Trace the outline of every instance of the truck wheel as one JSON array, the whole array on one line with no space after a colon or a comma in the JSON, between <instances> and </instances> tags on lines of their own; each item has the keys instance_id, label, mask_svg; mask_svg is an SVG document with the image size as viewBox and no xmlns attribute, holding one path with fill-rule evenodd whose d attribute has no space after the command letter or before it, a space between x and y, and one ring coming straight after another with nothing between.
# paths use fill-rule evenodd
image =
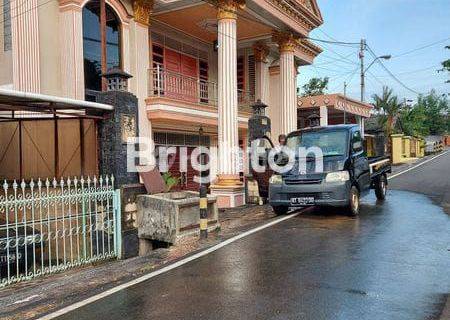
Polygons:
<instances>
[{"instance_id":1,"label":"truck wheel","mask_svg":"<svg viewBox=\"0 0 450 320\"><path fill-rule=\"evenodd\" d=\"M386 196L387 186L387 180L386 175L382 175L379 179L377 179L375 187L375 193L378 200L384 200Z\"/></svg>"},{"instance_id":2,"label":"truck wheel","mask_svg":"<svg viewBox=\"0 0 450 320\"><path fill-rule=\"evenodd\" d=\"M349 215L355 217L359 215L360 207L360 195L358 189L354 186L351 187L349 198L349 204L347 208Z\"/></svg>"},{"instance_id":3,"label":"truck wheel","mask_svg":"<svg viewBox=\"0 0 450 320\"><path fill-rule=\"evenodd\" d=\"M275 214L278 215L283 215L287 213L288 209L288 207L284 206L274 206L276 207L272 207Z\"/></svg>"}]
</instances>

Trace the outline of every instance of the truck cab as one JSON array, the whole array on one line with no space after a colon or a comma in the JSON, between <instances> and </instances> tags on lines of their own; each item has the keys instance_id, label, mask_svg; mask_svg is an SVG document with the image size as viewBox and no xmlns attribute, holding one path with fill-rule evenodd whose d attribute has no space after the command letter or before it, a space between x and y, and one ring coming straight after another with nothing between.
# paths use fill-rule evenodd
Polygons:
<instances>
[{"instance_id":1,"label":"truck cab","mask_svg":"<svg viewBox=\"0 0 450 320\"><path fill-rule=\"evenodd\" d=\"M278 215L287 212L289 207L318 206L324 206L345 207L351 215L358 215L360 198L369 192L371 188L383 188L376 194L384 199L386 191L387 181L386 173L391 170L385 157L372 161L366 156L363 145L363 138L358 125L334 125L336 126L314 127L295 131L289 134L286 139L286 147L293 152L295 159L287 171L279 173L274 172L269 180L268 197L269 203Z\"/></svg>"}]
</instances>

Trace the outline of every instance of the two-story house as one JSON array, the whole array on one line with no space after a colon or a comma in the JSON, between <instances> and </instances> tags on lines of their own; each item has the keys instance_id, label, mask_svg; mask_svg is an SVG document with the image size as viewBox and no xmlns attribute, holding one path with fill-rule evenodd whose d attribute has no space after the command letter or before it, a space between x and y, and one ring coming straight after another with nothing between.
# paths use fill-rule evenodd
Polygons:
<instances>
[{"instance_id":1,"label":"two-story house","mask_svg":"<svg viewBox=\"0 0 450 320\"><path fill-rule=\"evenodd\" d=\"M130 74L129 90L139 98L139 134L153 139L156 145L187 146L189 151L200 144L217 148L217 156L210 169L212 176L211 192L218 195L220 206L236 206L244 203L243 187L239 177L241 161L234 150L247 144L247 120L250 114L249 107L256 99L260 99L269 106L267 112L272 122L272 137L297 129L296 77L299 66L311 64L321 49L306 39L310 31L322 24L321 13L315 0L59 0L0 0L0 87L21 91L34 92L83 100L94 100L96 91L106 90L106 84L101 74L112 68L117 67ZM190 189L198 188L193 179L194 171L189 164L184 170L174 165L172 173L182 177L182 187ZM205 132L201 142L198 134L200 127Z\"/></svg>"}]
</instances>

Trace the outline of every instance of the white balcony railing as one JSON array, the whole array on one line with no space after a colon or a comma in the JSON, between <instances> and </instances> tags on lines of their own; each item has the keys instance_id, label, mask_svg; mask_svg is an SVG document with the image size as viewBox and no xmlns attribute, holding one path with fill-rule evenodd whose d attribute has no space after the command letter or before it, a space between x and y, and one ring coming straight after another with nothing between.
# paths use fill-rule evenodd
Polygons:
<instances>
[{"instance_id":1,"label":"white balcony railing","mask_svg":"<svg viewBox=\"0 0 450 320\"><path fill-rule=\"evenodd\" d=\"M199 78L187 76L176 72L165 70L162 66L158 65L157 67L149 70L149 88L148 93L150 97L163 97L183 101L213 106L217 106L217 83L210 81L206 81ZM251 105L255 100L254 95L247 91L242 90L238 90L238 104L242 109Z\"/></svg>"}]
</instances>

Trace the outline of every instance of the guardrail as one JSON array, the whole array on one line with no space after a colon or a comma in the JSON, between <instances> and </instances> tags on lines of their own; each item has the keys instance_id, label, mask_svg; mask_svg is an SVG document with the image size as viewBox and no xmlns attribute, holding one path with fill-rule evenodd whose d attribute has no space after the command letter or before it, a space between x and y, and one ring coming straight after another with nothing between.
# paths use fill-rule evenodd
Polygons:
<instances>
[{"instance_id":1,"label":"guardrail","mask_svg":"<svg viewBox=\"0 0 450 320\"><path fill-rule=\"evenodd\" d=\"M164 97L188 102L213 106L218 106L218 87L217 83L199 78L183 75L183 74L167 70L163 66L158 64L156 68L149 69L148 78L149 76L148 82L149 84L148 93L150 97ZM242 111L250 111L250 108L244 108L248 107L255 102L255 96L249 91L238 89L237 94L238 105Z\"/></svg>"}]
</instances>

